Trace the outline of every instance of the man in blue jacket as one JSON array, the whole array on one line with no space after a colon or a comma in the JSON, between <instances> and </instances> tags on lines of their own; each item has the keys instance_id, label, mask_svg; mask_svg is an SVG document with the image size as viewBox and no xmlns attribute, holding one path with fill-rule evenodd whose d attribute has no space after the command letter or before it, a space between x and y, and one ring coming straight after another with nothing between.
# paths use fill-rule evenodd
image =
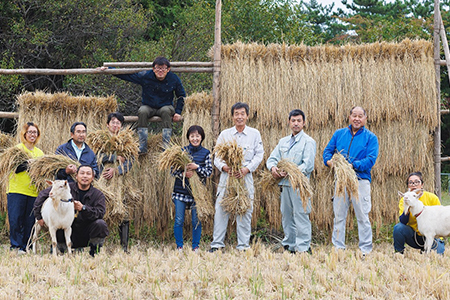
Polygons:
<instances>
[{"instance_id":1,"label":"man in blue jacket","mask_svg":"<svg viewBox=\"0 0 450 300\"><path fill-rule=\"evenodd\" d=\"M378 140L375 134L365 128L367 117L366 111L362 108L357 106L351 109L349 119L350 125L345 128L339 129L334 133L323 154L323 160L326 166L333 167L332 157L334 153L340 152L353 167L356 173L359 185L358 190L359 199L350 199L346 192L344 197L339 197L334 194L333 201L334 221L332 238L332 242L335 247L339 249L345 249L345 231L346 219L350 202L352 202L358 223L359 247L362 252L363 257L372 251L372 232L370 220L368 215L371 209L370 182L371 184L371 170L377 158L379 150Z\"/></svg>"},{"instance_id":2,"label":"man in blue jacket","mask_svg":"<svg viewBox=\"0 0 450 300\"><path fill-rule=\"evenodd\" d=\"M147 153L148 123L148 119L156 115L162 118L162 131L164 148L166 148L170 140L172 133L172 121L176 122L181 120L181 115L183 108L186 95L184 88L178 76L170 71L170 63L166 57L157 57L152 64L153 70L139 72L132 74L127 74L115 75L116 77L142 86L142 105L138 111L138 131L140 147L139 146L140 153ZM177 99L176 108L174 106L174 93Z\"/></svg>"},{"instance_id":3,"label":"man in blue jacket","mask_svg":"<svg viewBox=\"0 0 450 300\"><path fill-rule=\"evenodd\" d=\"M97 163L97 159L95 154L85 142L86 137L87 133L87 127L85 123L81 122L76 122L71 126L70 131L71 139L66 143L59 146L58 147L55 153L69 157L74 160L80 162L81 165L86 165L91 166L94 172L95 179L99 177L99 171ZM72 174L76 174L77 170L76 165L70 164L64 169L60 169L57 173L57 179L66 180L70 182L74 181L71 176Z\"/></svg>"}]
</instances>

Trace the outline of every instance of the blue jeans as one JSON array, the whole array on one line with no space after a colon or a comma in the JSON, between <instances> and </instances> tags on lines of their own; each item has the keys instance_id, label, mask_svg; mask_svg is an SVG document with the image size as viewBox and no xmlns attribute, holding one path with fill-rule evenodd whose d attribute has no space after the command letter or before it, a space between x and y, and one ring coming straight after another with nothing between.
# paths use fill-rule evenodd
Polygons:
<instances>
[{"instance_id":1,"label":"blue jeans","mask_svg":"<svg viewBox=\"0 0 450 300\"><path fill-rule=\"evenodd\" d=\"M33 216L32 212L33 208L36 197L33 197L21 194L15 193L8 193L7 196L7 204L8 218L10 226L10 238L11 248L18 248L21 250L25 251L31 232L33 226L35 222L34 214Z\"/></svg>"},{"instance_id":2,"label":"blue jeans","mask_svg":"<svg viewBox=\"0 0 450 300\"><path fill-rule=\"evenodd\" d=\"M177 248L183 248L183 226L184 224L186 207L188 203L178 200L174 199L173 201L175 205L175 213L174 232ZM196 207L194 203L191 207L192 225L192 249L198 248L201 236L201 230L202 230L200 221L198 220Z\"/></svg>"},{"instance_id":3,"label":"blue jeans","mask_svg":"<svg viewBox=\"0 0 450 300\"><path fill-rule=\"evenodd\" d=\"M395 251L400 252L405 249L405 243L412 247L412 248L419 249L423 250L424 241L424 237L417 234L412 227L409 226L402 223L398 223L394 226L393 235L394 243L394 247ZM436 239L433 243L432 250L436 250L438 254L443 254L445 250L444 242L440 239Z\"/></svg>"}]
</instances>

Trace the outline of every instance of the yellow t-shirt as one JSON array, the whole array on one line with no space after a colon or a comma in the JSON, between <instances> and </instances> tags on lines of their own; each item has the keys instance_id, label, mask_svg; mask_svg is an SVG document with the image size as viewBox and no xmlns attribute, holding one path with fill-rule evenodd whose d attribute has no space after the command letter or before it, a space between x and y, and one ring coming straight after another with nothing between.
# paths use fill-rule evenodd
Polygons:
<instances>
[{"instance_id":1,"label":"yellow t-shirt","mask_svg":"<svg viewBox=\"0 0 450 300\"><path fill-rule=\"evenodd\" d=\"M37 197L38 193L37 189L36 189L35 185L31 184L31 180L27 171L25 171L15 174L14 171L10 174L9 181L8 193L17 193L33 197ZM32 158L36 158L44 155L44 152L35 146L31 152L23 143L21 143L15 146L26 151Z\"/></svg>"},{"instance_id":2,"label":"yellow t-shirt","mask_svg":"<svg viewBox=\"0 0 450 300\"><path fill-rule=\"evenodd\" d=\"M422 196L418 199L426 206L430 206L441 205L439 198L434 194L426 191L424 191ZM417 227L417 222L416 217L414 217L410 212L409 216L409 220L407 224L408 225L414 229L415 231L419 233ZM399 215L402 215L404 210L404 201L403 196L400 200L399 205Z\"/></svg>"}]
</instances>

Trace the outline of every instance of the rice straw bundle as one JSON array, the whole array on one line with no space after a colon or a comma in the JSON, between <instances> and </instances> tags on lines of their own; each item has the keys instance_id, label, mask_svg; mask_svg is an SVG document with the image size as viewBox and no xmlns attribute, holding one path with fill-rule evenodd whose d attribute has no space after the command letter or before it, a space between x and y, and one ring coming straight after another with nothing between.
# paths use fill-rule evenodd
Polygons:
<instances>
[{"instance_id":1,"label":"rice straw bundle","mask_svg":"<svg viewBox=\"0 0 450 300\"><path fill-rule=\"evenodd\" d=\"M22 149L14 146L5 150L0 156L0 180L2 184L7 184L10 177L15 175L15 171L19 165L31 159L30 155Z\"/></svg>"},{"instance_id":2,"label":"rice straw bundle","mask_svg":"<svg viewBox=\"0 0 450 300\"><path fill-rule=\"evenodd\" d=\"M213 154L223 160L228 167L230 167L232 172L238 172L241 168L244 157L243 154L243 149L239 146L235 140L227 142L221 143L216 145L214 149Z\"/></svg>"},{"instance_id":3,"label":"rice straw bundle","mask_svg":"<svg viewBox=\"0 0 450 300\"><path fill-rule=\"evenodd\" d=\"M292 188L297 191L302 201L303 207L305 211L308 203L308 199L312 198L313 190L308 178L303 174L296 164L286 159L283 159L278 162L278 168L282 171L287 172L287 177L286 177L289 181Z\"/></svg>"},{"instance_id":4,"label":"rice straw bundle","mask_svg":"<svg viewBox=\"0 0 450 300\"><path fill-rule=\"evenodd\" d=\"M139 145L137 138L133 135L133 131L129 128L125 128L116 135L111 135L108 130L98 130L88 135L86 142L97 155L100 153L108 155L115 154L124 157L127 161L138 157Z\"/></svg>"},{"instance_id":5,"label":"rice straw bundle","mask_svg":"<svg viewBox=\"0 0 450 300\"><path fill-rule=\"evenodd\" d=\"M2 151L7 148L13 147L15 144L13 137L11 135L2 133L0 131L0 151Z\"/></svg>"},{"instance_id":6,"label":"rice straw bundle","mask_svg":"<svg viewBox=\"0 0 450 300\"><path fill-rule=\"evenodd\" d=\"M124 186L124 176L114 176L108 180L101 176L100 178L94 182L95 187L102 191L105 196L106 204L106 212L104 217L109 226L112 226L120 224L128 214L127 208L123 200L123 196L125 191L128 187ZM118 164L108 164L104 167L113 167L117 168Z\"/></svg>"},{"instance_id":7,"label":"rice straw bundle","mask_svg":"<svg viewBox=\"0 0 450 300\"><path fill-rule=\"evenodd\" d=\"M269 194L273 195L274 200L275 199L279 199L280 195L280 189L278 185L280 181L279 179L275 179L270 171L266 169L265 169L260 173L259 184L265 196Z\"/></svg>"},{"instance_id":8,"label":"rice straw bundle","mask_svg":"<svg viewBox=\"0 0 450 300\"><path fill-rule=\"evenodd\" d=\"M333 167L335 180L336 190L336 195L342 197L345 195L345 191L347 188L348 195L357 200L358 200L358 182L356 174L351 165L344 157L341 153L337 152L332 156Z\"/></svg>"},{"instance_id":9,"label":"rice straw bundle","mask_svg":"<svg viewBox=\"0 0 450 300\"><path fill-rule=\"evenodd\" d=\"M214 209L211 198L206 186L201 182L200 178L195 171L193 175L189 180L190 190L196 204L198 216L202 222L207 222L209 217L214 214ZM160 171L167 170L175 170L184 171L187 164L192 162L191 156L180 146L176 144L171 144L173 145L159 155L158 160L158 166ZM185 186L185 178L183 175L182 181Z\"/></svg>"},{"instance_id":10,"label":"rice straw bundle","mask_svg":"<svg viewBox=\"0 0 450 300\"><path fill-rule=\"evenodd\" d=\"M59 169L65 169L68 165L73 164L78 167L80 164L79 162L74 160L67 156L63 155L54 155L45 155L32 160L29 166L29 170L28 170L31 180L35 185L38 191L44 190L47 186L46 180L54 180L57 173ZM72 178L75 177L71 174Z\"/></svg>"},{"instance_id":11,"label":"rice straw bundle","mask_svg":"<svg viewBox=\"0 0 450 300\"><path fill-rule=\"evenodd\" d=\"M248 192L245 186L245 182L243 178L239 179L233 176L228 176L226 191L221 203L223 210L233 215L243 215L251 207L251 201L249 197ZM244 156L243 155L243 149L239 146L235 140L217 144L213 152L213 153L225 162L228 167L230 167L232 173L239 172L241 168Z\"/></svg>"},{"instance_id":12,"label":"rice straw bundle","mask_svg":"<svg viewBox=\"0 0 450 300\"><path fill-rule=\"evenodd\" d=\"M215 211L211 195L206 185L202 183L197 173L194 171L194 175L189 179L190 189L193 196L196 204L197 212L198 217L203 224L209 221L213 215L214 215ZM195 224L192 225L195 226Z\"/></svg>"},{"instance_id":13,"label":"rice straw bundle","mask_svg":"<svg viewBox=\"0 0 450 300\"><path fill-rule=\"evenodd\" d=\"M227 186L226 191L224 197L221 202L221 205L225 211L233 215L237 215L241 216L244 215L251 206L251 201L249 197L248 192L244 184L243 179L239 179L233 176L228 176Z\"/></svg>"},{"instance_id":14,"label":"rice straw bundle","mask_svg":"<svg viewBox=\"0 0 450 300\"><path fill-rule=\"evenodd\" d=\"M158 167L160 171L173 169L174 170L184 171L187 164L191 163L192 161L191 157L189 156L188 152L184 151L180 145L173 144L159 155L157 161Z\"/></svg>"}]
</instances>

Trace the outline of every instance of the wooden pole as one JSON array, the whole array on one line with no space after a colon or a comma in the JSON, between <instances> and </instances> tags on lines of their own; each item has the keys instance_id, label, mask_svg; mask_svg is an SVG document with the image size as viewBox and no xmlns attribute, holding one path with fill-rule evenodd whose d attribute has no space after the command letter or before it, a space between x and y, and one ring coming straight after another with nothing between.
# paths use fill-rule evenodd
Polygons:
<instances>
[{"instance_id":1,"label":"wooden pole","mask_svg":"<svg viewBox=\"0 0 450 300\"><path fill-rule=\"evenodd\" d=\"M108 67L130 68L136 68L134 67L143 68L152 68L152 66L153 62L105 62L104 61L103 66ZM213 62L170 62L171 68L178 67L212 67L214 66Z\"/></svg>"},{"instance_id":2,"label":"wooden pole","mask_svg":"<svg viewBox=\"0 0 450 300\"><path fill-rule=\"evenodd\" d=\"M441 121L440 112L440 48L440 20L439 0L434 0L434 49L435 71L435 81L437 94L436 97L437 97L436 102L439 121L435 129L434 134L434 162L435 184L435 193L440 199L441 195L441 180L440 176L441 170L441 132L440 119Z\"/></svg>"},{"instance_id":3,"label":"wooden pole","mask_svg":"<svg viewBox=\"0 0 450 300\"><path fill-rule=\"evenodd\" d=\"M216 141L218 137L220 130L220 82L221 60L221 8L222 4L221 0L216 0L215 17L215 29L214 48L213 87L213 98L212 125L212 129L214 136L214 140Z\"/></svg>"},{"instance_id":4,"label":"wooden pole","mask_svg":"<svg viewBox=\"0 0 450 300\"><path fill-rule=\"evenodd\" d=\"M70 75L93 74L129 74L136 73L142 71L152 69L150 68L133 68L111 69L103 70L95 69L91 69L85 68L87 69L0 69L0 74L9 75ZM175 72L184 73L212 73L214 68L208 67L179 67L177 68L171 68L171 71Z\"/></svg>"}]
</instances>

